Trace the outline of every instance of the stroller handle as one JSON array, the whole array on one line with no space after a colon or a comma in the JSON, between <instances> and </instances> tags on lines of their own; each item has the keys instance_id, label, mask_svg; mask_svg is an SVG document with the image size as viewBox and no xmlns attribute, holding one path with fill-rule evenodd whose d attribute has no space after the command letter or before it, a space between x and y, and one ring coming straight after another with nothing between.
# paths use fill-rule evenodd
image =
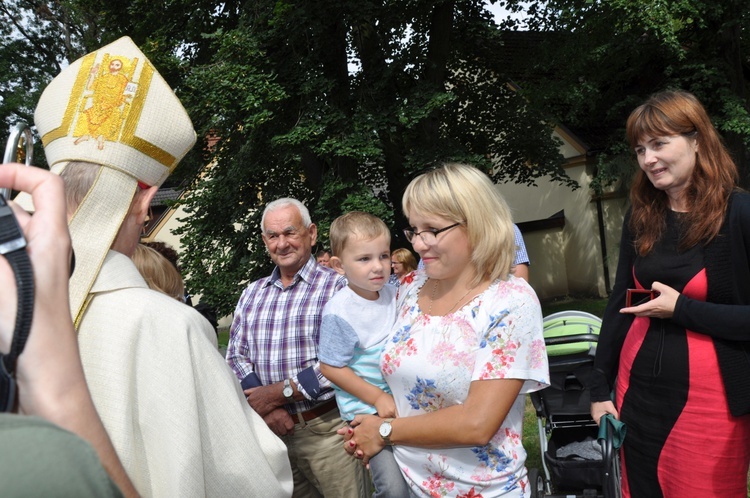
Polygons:
<instances>
[{"instance_id":1,"label":"stroller handle","mask_svg":"<svg viewBox=\"0 0 750 498\"><path fill-rule=\"evenodd\" d=\"M545 338L545 345L557 345L574 343L581 342L598 342L598 335L594 334L577 334L573 335L552 337Z\"/></svg>"},{"instance_id":2,"label":"stroller handle","mask_svg":"<svg viewBox=\"0 0 750 498\"><path fill-rule=\"evenodd\" d=\"M614 430L611 424L606 424L606 437L602 438L598 438L598 441L602 447L602 452L604 464L604 469L609 469L611 465L615 450L613 442L614 437L613 432Z\"/></svg>"},{"instance_id":3,"label":"stroller handle","mask_svg":"<svg viewBox=\"0 0 750 498\"><path fill-rule=\"evenodd\" d=\"M617 498L621 497L619 460L618 458L618 451L626 434L626 428L624 424L618 421L611 414L605 414L600 421L600 427L597 439L602 448L603 465L603 479L602 483L604 490L604 496Z\"/></svg>"}]
</instances>

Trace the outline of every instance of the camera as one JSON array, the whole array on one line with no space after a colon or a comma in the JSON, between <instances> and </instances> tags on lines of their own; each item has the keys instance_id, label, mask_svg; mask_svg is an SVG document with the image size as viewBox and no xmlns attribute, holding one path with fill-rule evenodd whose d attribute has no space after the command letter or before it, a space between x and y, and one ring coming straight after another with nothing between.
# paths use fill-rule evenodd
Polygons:
<instances>
[{"instance_id":1,"label":"camera","mask_svg":"<svg viewBox=\"0 0 750 498\"><path fill-rule=\"evenodd\" d=\"M653 299L658 296L658 293L655 291L647 289L627 289L626 298L626 307L638 306L647 302Z\"/></svg>"}]
</instances>

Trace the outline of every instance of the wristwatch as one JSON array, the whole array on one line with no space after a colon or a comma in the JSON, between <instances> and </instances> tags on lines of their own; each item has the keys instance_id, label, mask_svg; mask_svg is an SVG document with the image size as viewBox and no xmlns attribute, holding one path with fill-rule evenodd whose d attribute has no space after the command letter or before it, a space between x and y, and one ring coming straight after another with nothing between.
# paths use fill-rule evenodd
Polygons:
<instances>
[{"instance_id":1,"label":"wristwatch","mask_svg":"<svg viewBox=\"0 0 750 498\"><path fill-rule=\"evenodd\" d=\"M284 387L282 392L283 396L287 399L288 402L293 402L293 396L294 392L289 379L285 379L284 382Z\"/></svg>"},{"instance_id":2,"label":"wristwatch","mask_svg":"<svg viewBox=\"0 0 750 498\"><path fill-rule=\"evenodd\" d=\"M384 441L386 445L393 445L393 444L390 438L392 431L392 424L393 418L391 418L383 421L379 429L379 433L381 437Z\"/></svg>"}]
</instances>

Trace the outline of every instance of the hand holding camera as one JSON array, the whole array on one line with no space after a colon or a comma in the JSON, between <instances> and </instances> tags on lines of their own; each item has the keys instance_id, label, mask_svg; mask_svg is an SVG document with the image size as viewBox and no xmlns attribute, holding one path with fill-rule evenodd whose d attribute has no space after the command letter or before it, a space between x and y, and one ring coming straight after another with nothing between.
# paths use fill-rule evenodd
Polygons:
<instances>
[{"instance_id":1,"label":"hand holding camera","mask_svg":"<svg viewBox=\"0 0 750 498\"><path fill-rule=\"evenodd\" d=\"M26 251L33 267L34 295L33 316L27 342L17 361L15 370L17 385L17 411L22 414L39 416L87 440L97 452L104 467L127 497L136 494L117 456L93 404L86 384L68 302L68 285L72 247L67 225L67 216L63 182L60 177L42 169L18 164L2 164L0 168L0 187L26 192L32 195L35 208L33 216L8 202L26 239ZM0 298L0 352L8 353L15 328L17 303L15 274L5 257L0 257L0 287L3 291Z\"/></svg>"},{"instance_id":2,"label":"hand holding camera","mask_svg":"<svg viewBox=\"0 0 750 498\"><path fill-rule=\"evenodd\" d=\"M15 164L0 165L0 186L31 193L39 211L33 217L10 202L8 203L26 239L26 251L34 268L35 295L33 324L50 324L57 320L64 324L71 320L67 311L68 283L71 242L68 234L63 185L60 178L42 169ZM5 258L0 258L0 285L4 290L0 306L0 351L7 353L14 328L17 303L16 282L12 269Z\"/></svg>"},{"instance_id":3,"label":"hand holding camera","mask_svg":"<svg viewBox=\"0 0 750 498\"><path fill-rule=\"evenodd\" d=\"M638 306L654 299L657 295L656 291L649 289L627 289L626 294L626 308Z\"/></svg>"}]
</instances>

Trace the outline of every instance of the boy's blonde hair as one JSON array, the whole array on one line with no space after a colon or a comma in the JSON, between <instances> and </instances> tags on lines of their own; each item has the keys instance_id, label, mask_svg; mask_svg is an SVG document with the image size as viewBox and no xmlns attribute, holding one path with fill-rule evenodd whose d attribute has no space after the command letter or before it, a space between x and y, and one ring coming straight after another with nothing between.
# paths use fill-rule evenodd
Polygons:
<instances>
[{"instance_id":1,"label":"boy's blonde hair","mask_svg":"<svg viewBox=\"0 0 750 498\"><path fill-rule=\"evenodd\" d=\"M472 251L471 263L475 271L474 285L487 276L491 281L498 278L507 279L516 254L515 235L510 211L505 201L488 176L476 168L465 164L450 163L416 177L407 187L402 200L404 213L407 218L416 213L441 217L464 226L467 232Z\"/></svg>"},{"instance_id":2,"label":"boy's blonde hair","mask_svg":"<svg viewBox=\"0 0 750 498\"><path fill-rule=\"evenodd\" d=\"M138 244L132 258L139 272L143 277L150 289L156 290L176 299L184 303L184 282L179 272L169 260L157 251L149 247L142 244Z\"/></svg>"},{"instance_id":3,"label":"boy's blonde hair","mask_svg":"<svg viewBox=\"0 0 750 498\"><path fill-rule=\"evenodd\" d=\"M352 211L336 218L331 225L329 235L331 248L333 256L340 257L345 248L346 244L352 236L367 240L371 240L381 236L386 236L390 245L390 231L385 223L377 217L368 213L357 211Z\"/></svg>"}]
</instances>

